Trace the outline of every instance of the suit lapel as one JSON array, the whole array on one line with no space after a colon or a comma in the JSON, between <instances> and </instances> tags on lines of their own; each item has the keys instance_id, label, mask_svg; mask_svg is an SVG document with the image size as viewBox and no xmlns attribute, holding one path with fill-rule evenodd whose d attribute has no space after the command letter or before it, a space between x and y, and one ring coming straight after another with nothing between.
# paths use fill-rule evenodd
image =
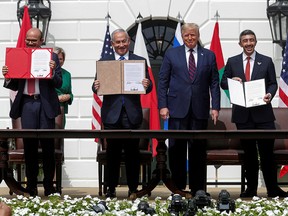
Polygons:
<instances>
[{"instance_id":1,"label":"suit lapel","mask_svg":"<svg viewBox=\"0 0 288 216\"><path fill-rule=\"evenodd\" d=\"M181 49L178 49L178 54L180 61L177 63L180 65L185 65L185 67L183 67L183 75L185 78L186 79L190 81L188 67L188 63L186 57L186 52L184 44L183 46L182 44Z\"/></svg>"},{"instance_id":2,"label":"suit lapel","mask_svg":"<svg viewBox=\"0 0 288 216\"><path fill-rule=\"evenodd\" d=\"M243 65L243 59L242 55L243 55L242 53L238 55L236 61L232 63L236 64L235 65L236 70L234 71L239 71L236 75L237 77L238 75L241 79L246 81L245 73Z\"/></svg>"},{"instance_id":3,"label":"suit lapel","mask_svg":"<svg viewBox=\"0 0 288 216\"><path fill-rule=\"evenodd\" d=\"M261 56L258 55L256 51L255 59L254 63L253 70L251 78L251 80L254 80L257 74L259 73L261 65L262 65L262 60Z\"/></svg>"},{"instance_id":4,"label":"suit lapel","mask_svg":"<svg viewBox=\"0 0 288 216\"><path fill-rule=\"evenodd\" d=\"M198 76L200 72L201 74L202 69L201 71L201 68L203 64L204 55L202 47L198 45L197 56L197 64L195 77L194 81Z\"/></svg>"}]
</instances>

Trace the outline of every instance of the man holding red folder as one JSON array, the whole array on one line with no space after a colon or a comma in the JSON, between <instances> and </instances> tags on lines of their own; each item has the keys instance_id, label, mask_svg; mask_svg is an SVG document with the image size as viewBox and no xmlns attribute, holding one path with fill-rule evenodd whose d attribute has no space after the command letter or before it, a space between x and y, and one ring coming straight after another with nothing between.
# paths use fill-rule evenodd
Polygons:
<instances>
[{"instance_id":1,"label":"man holding red folder","mask_svg":"<svg viewBox=\"0 0 288 216\"><path fill-rule=\"evenodd\" d=\"M23 129L55 129L55 118L60 112L59 100L55 88L61 87L62 83L61 69L57 55L53 53L52 59L49 63L49 65L52 70L52 79L5 79L4 83L4 87L15 91L18 91L10 111L10 117L14 119L21 117L21 124ZM31 196L35 196L38 194L37 187L37 178L39 170L38 163L38 145L40 142L43 152L43 165L44 177L43 184L45 197L56 192L53 183L54 174L55 172L54 139L23 138L27 183L27 188ZM40 48L43 41L42 32L37 28L32 28L27 31L25 42L27 48ZM2 66L2 72L3 76L9 74L9 68L6 66Z\"/></svg>"}]
</instances>

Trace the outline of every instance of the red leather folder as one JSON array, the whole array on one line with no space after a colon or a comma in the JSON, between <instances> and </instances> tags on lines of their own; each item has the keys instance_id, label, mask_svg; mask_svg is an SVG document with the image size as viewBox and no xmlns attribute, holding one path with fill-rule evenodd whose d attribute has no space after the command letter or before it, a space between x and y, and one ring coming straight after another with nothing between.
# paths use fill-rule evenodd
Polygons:
<instances>
[{"instance_id":1,"label":"red leather folder","mask_svg":"<svg viewBox=\"0 0 288 216\"><path fill-rule=\"evenodd\" d=\"M46 78L50 79L52 76L52 71L50 67L49 68L49 63L52 58L52 54L53 50L52 48L36 48L38 49L32 48L6 48L6 54L5 65L8 66L8 72L5 76L5 78L16 78L29 79L38 78L36 79ZM47 58L41 59L41 51L46 55L50 55L49 59ZM33 53L38 55L34 56Z\"/></svg>"}]
</instances>

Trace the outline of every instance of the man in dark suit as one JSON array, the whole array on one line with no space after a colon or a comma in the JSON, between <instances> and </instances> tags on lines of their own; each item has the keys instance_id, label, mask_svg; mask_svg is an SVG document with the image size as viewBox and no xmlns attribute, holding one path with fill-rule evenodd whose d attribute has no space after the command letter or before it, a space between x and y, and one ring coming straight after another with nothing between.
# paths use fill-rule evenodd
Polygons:
<instances>
[{"instance_id":1,"label":"man in dark suit","mask_svg":"<svg viewBox=\"0 0 288 216\"><path fill-rule=\"evenodd\" d=\"M165 120L169 118L169 129L176 130L200 130L207 129L211 98L212 111L211 116L216 125L220 108L220 97L219 76L215 56L213 52L200 46L200 35L198 25L193 23L185 23L181 29L181 34L185 45L167 50L159 73L158 94L158 104L161 118ZM186 177L187 169L186 167L187 143L188 141L189 173L189 187L193 196L197 191L206 189L206 144L205 140L199 140L169 139L169 164L171 171L173 180L178 189L184 190L186 186Z\"/></svg>"},{"instance_id":2,"label":"man in dark suit","mask_svg":"<svg viewBox=\"0 0 288 216\"><path fill-rule=\"evenodd\" d=\"M35 79L35 83L33 85L33 92L29 92L29 88L28 79L5 79L4 83L4 87L14 91L18 91L10 111L10 117L14 119L21 117L21 124L23 129L55 129L55 118L60 112L59 100L55 88L61 87L62 83L61 69L57 55L53 53L49 65L53 72L52 79ZM31 196L34 196L38 194L37 187L37 178L39 169L38 164L38 144L40 141L43 153L43 168L44 176L43 185L45 190L44 193L47 196L55 192L53 185L53 181L55 170L55 158L54 154L55 150L54 145L54 138L50 139L23 138L27 183L27 188ZM39 48L43 41L42 32L36 28L32 28L27 31L25 42L27 48ZM3 75L9 74L9 68L3 65L2 72Z\"/></svg>"},{"instance_id":3,"label":"man in dark suit","mask_svg":"<svg viewBox=\"0 0 288 216\"><path fill-rule=\"evenodd\" d=\"M239 44L243 49L243 53L235 56L228 59L225 69L223 77L221 81L221 87L224 89L228 89L228 84L227 77L242 82L252 80L265 79L266 93L262 99L267 103L264 105L247 108L233 104L232 111L232 120L236 125L237 129L275 129L274 121L275 119L272 106L270 102L274 96L277 90L277 84L274 64L271 58L260 54L254 50L257 42L256 36L254 32L250 30L245 30L240 33ZM247 188L244 192L240 194L240 197L250 197L257 196L258 179L259 169L259 164L258 153L260 158L260 163L269 198L277 196L284 197L288 196L288 193L283 191L277 184L277 169L275 164L273 151L274 147L274 139L242 139L241 143L244 150L244 163L245 175L247 182Z\"/></svg>"},{"instance_id":4,"label":"man in dark suit","mask_svg":"<svg viewBox=\"0 0 288 216\"><path fill-rule=\"evenodd\" d=\"M121 153L122 149L125 151L125 159L127 182L129 189L128 195L129 196L137 191L140 165L139 156L139 139L106 139L107 143L107 153L108 191L105 197L115 197L116 193L115 189L118 184L120 167ZM104 95L101 111L101 116L104 127L104 129L112 130L116 129L138 129L142 122L143 117L141 103L139 94L116 94L114 95ZM124 60L145 60L145 58L129 53L130 37L126 31L122 29L116 29L111 36L111 43L114 50L114 54L106 58L102 58L101 61ZM152 89L152 84L150 80L147 65L146 66L146 77L141 82L148 94ZM93 91L95 94L100 86L100 82L96 76L92 86Z\"/></svg>"}]
</instances>

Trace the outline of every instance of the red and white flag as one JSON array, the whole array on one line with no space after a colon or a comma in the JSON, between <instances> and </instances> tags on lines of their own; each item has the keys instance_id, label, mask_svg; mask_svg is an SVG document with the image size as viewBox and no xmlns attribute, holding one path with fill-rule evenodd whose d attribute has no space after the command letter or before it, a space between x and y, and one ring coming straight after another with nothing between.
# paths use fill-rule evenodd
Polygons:
<instances>
[{"instance_id":1,"label":"red and white flag","mask_svg":"<svg viewBox=\"0 0 288 216\"><path fill-rule=\"evenodd\" d=\"M20 30L18 37L16 48L22 48L26 47L26 45L25 40L27 31L32 27L31 24L29 13L27 5L24 6L24 11L23 15L22 22ZM13 103L16 95L17 93L17 91L10 90L10 97L11 103Z\"/></svg>"},{"instance_id":2,"label":"red and white flag","mask_svg":"<svg viewBox=\"0 0 288 216\"><path fill-rule=\"evenodd\" d=\"M26 47L26 45L25 40L27 31L32 27L31 24L29 13L27 5L24 6L24 11L22 21L21 27L18 37L18 39L16 47L18 48L22 48Z\"/></svg>"},{"instance_id":3,"label":"red and white flag","mask_svg":"<svg viewBox=\"0 0 288 216\"><path fill-rule=\"evenodd\" d=\"M287 36L285 49L282 62L282 69L280 74L279 85L279 107L288 108L288 38ZM284 165L281 169L279 175L280 178L287 174L288 172L288 165Z\"/></svg>"},{"instance_id":4,"label":"red and white flag","mask_svg":"<svg viewBox=\"0 0 288 216\"><path fill-rule=\"evenodd\" d=\"M95 130L101 130L101 123L102 125L101 116L101 110L103 98L103 96L98 96L97 94L93 93L92 110L92 129ZM105 34L103 46L102 50L101 57L102 58L106 56L113 55L113 49L111 43L111 38L109 29L109 25L107 25L106 33ZM95 142L98 142L98 138L95 138Z\"/></svg>"},{"instance_id":5,"label":"red and white flag","mask_svg":"<svg viewBox=\"0 0 288 216\"><path fill-rule=\"evenodd\" d=\"M150 124L149 126L150 130L159 130L160 128L160 121L159 116L158 103L156 91L156 87L155 82L150 63L142 32L142 27L141 23L139 23L136 36L134 48L134 54L144 57L147 61L148 69L150 78L153 85L153 88L151 92L145 95L141 95L141 104L143 108L150 108ZM152 150L153 156L157 156L156 146L157 148L158 143L156 139L152 139Z\"/></svg>"}]
</instances>

